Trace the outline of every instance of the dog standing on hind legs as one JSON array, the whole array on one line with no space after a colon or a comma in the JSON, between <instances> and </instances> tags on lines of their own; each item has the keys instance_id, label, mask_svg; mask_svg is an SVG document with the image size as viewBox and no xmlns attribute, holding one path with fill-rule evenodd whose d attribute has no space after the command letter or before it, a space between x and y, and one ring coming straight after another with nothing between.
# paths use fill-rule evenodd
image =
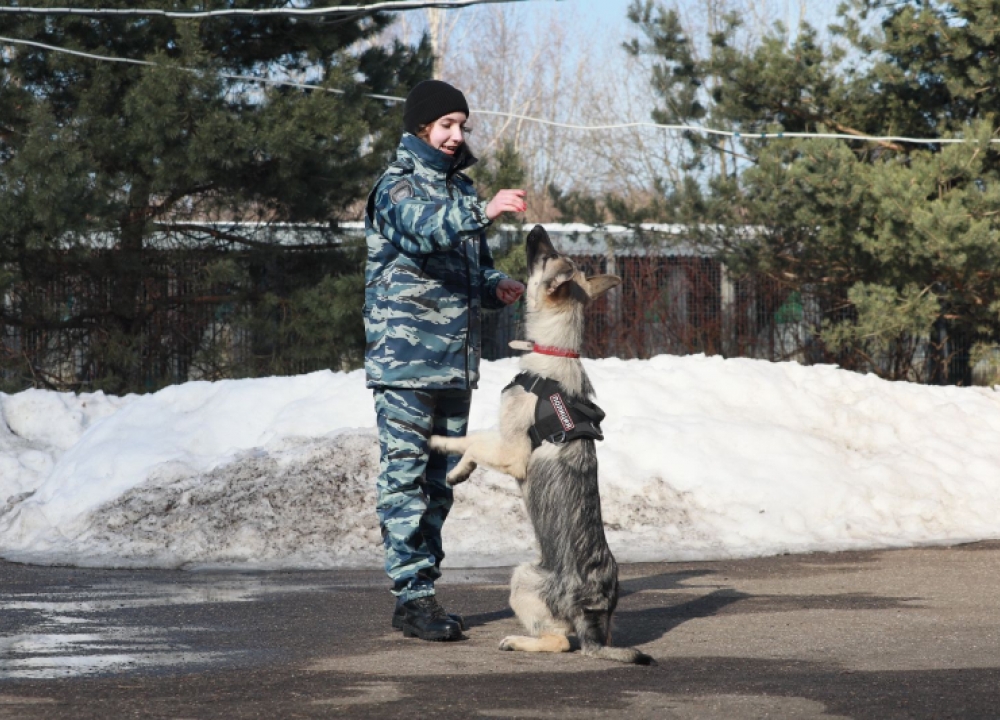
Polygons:
<instances>
[{"instance_id":1,"label":"dog standing on hind legs","mask_svg":"<svg viewBox=\"0 0 1000 720\"><path fill-rule=\"evenodd\" d=\"M595 439L602 439L599 424L604 415L591 401L594 391L578 356L583 341L584 310L590 302L621 282L618 277L604 275L585 277L572 260L556 251L543 227L537 225L527 236L528 285L525 294L527 306L526 333L531 342L515 345L530 352L520 359L521 374L502 392L499 431L478 433L463 437L431 436L430 447L439 452L463 455L447 479L452 485L466 480L479 463L507 473L517 480L534 529L540 553L539 560L516 567L511 580L510 605L530 635L504 637L500 649L535 652L569 652L569 634L577 635L583 655L627 663L651 664L652 658L636 649L610 646L610 622L618 600L618 569L605 537L601 512Z\"/></svg>"}]
</instances>

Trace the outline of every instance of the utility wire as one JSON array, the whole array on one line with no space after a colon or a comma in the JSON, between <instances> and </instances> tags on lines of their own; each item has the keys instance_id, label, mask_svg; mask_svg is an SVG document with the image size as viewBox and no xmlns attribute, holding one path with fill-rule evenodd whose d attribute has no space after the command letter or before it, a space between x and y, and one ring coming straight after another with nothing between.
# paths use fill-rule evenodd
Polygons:
<instances>
[{"instance_id":1,"label":"utility wire","mask_svg":"<svg viewBox=\"0 0 1000 720\"><path fill-rule=\"evenodd\" d=\"M698 126L644 122L639 122L599 125L584 125L560 122L505 112L474 109L470 111L483 115L490 115L528 121L547 126L584 131L597 131L642 128L656 129L680 132L691 132L742 139L822 138L827 139L843 139L874 142L901 142L919 144L954 144L975 142L975 140L960 138L917 138L898 136L874 136L858 134L835 133L787 132L752 132L728 131ZM1000 139L991 139L990 143L1000 143Z\"/></svg>"},{"instance_id":2,"label":"utility wire","mask_svg":"<svg viewBox=\"0 0 1000 720\"><path fill-rule=\"evenodd\" d=\"M751 132L729 131L690 125L641 122L595 125L585 125L561 122L519 114L474 108L470 111L482 115L509 118L530 122L545 126L587 132L642 128L680 132L689 132L740 139L773 139L796 138L836 139L871 142L900 142L914 144L959 144L976 141L964 138L918 138L899 136L877 136L840 133L781 132ZM105 56L67 49L38 42L0 36L0 43L28 46L95 60L158 67L162 65L149 61ZM226 79L328 92L343 95L347 91L313 84L298 83L293 81L222 73L217 75ZM366 93L362 93L364 97L395 103L406 101L403 97ZM205 71L192 68L178 67L182 71L199 74ZM990 144L1000 144L1000 138L990 138Z\"/></svg>"},{"instance_id":3,"label":"utility wire","mask_svg":"<svg viewBox=\"0 0 1000 720\"><path fill-rule=\"evenodd\" d=\"M0 13L42 15L127 16L152 16L187 19L230 16L317 16L347 14L366 14L383 11L400 11L431 8L449 9L484 4L516 2L524 2L528 0L394 0L364 5L307 8L296 8L292 7L257 9L240 9L236 8L202 11L172 11L155 9L133 8L118 9L110 8L65 8L15 7L6 6L0 7Z\"/></svg>"},{"instance_id":4,"label":"utility wire","mask_svg":"<svg viewBox=\"0 0 1000 720\"><path fill-rule=\"evenodd\" d=\"M105 56L57 47L43 43L0 36L0 44L5 43L28 46L95 60L153 67L168 67L158 63L137 59ZM240 75L218 72L218 76L225 79L298 88L328 92L342 95L347 93L344 90L317 85L264 77ZM365 97L392 102L402 102L406 99L393 96L365 93ZM193 68L175 66L174 69L195 74L201 74L206 71Z\"/></svg>"}]
</instances>

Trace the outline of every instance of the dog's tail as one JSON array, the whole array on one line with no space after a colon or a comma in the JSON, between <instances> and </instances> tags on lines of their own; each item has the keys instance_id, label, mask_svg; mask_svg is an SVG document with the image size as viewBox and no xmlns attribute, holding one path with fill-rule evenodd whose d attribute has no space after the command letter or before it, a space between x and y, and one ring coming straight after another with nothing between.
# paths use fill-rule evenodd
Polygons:
<instances>
[{"instance_id":1,"label":"dog's tail","mask_svg":"<svg viewBox=\"0 0 1000 720\"><path fill-rule=\"evenodd\" d=\"M600 659L642 665L656 665L655 660L650 656L634 648L628 647L616 647L600 645L592 645L588 644L581 648L582 654Z\"/></svg>"}]
</instances>

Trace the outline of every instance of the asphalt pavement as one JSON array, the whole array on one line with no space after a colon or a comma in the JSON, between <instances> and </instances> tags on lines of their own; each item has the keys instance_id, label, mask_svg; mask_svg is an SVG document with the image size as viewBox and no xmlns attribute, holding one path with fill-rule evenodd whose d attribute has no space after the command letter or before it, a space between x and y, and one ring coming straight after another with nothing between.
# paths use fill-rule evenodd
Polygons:
<instances>
[{"instance_id":1,"label":"asphalt pavement","mask_svg":"<svg viewBox=\"0 0 1000 720\"><path fill-rule=\"evenodd\" d=\"M636 645L658 660L654 667L623 666L584 657L578 653L539 655L499 651L497 642L520 629L507 604L508 569L449 569L437 589L447 610L464 614L469 627L464 641L434 644L404 637L389 626L393 601L381 572L357 570L264 573L81 569L0 564L0 718L60 720L301 718L664 718L668 719L731 718L1000 718L1000 542L951 547L788 556L734 561L622 565L622 596L615 622L614 644Z\"/></svg>"}]
</instances>

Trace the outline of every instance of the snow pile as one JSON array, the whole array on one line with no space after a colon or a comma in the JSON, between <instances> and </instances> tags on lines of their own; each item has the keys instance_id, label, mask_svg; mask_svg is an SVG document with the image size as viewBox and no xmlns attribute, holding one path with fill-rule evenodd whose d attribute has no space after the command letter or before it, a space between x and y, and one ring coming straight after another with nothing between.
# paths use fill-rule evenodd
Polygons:
<instances>
[{"instance_id":1,"label":"snow pile","mask_svg":"<svg viewBox=\"0 0 1000 720\"><path fill-rule=\"evenodd\" d=\"M726 558L780 553L944 543L1000 537L1000 394L992 389L935 387L886 382L829 367L721 358L661 356L647 361L585 360L607 416L599 449L604 517L612 549L622 561ZM144 396L73 395L34 391L0 397L0 557L30 562L117 566L323 567L382 564L374 501L378 454L372 399L361 373L320 372L300 377L189 383ZM506 565L531 556L533 537L514 481L496 472L480 470L456 490L456 505L444 529L450 565ZM516 372L516 360L485 363L483 382L474 395L471 430L496 426L500 391Z\"/></svg>"}]
</instances>

